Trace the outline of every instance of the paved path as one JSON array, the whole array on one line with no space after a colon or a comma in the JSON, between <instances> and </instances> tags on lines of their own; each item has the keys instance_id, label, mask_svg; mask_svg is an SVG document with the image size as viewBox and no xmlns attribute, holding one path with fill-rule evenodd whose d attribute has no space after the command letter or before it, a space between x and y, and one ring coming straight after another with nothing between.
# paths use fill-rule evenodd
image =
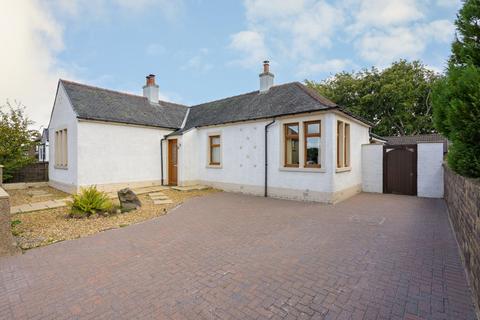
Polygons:
<instances>
[{"instance_id":1,"label":"paved path","mask_svg":"<svg viewBox=\"0 0 480 320\"><path fill-rule=\"evenodd\" d=\"M475 319L470 293L454 239L447 218L443 201L403 196L362 194L334 206L262 198L225 193L218 193L207 197L191 199L168 215L147 222L77 240L68 241L29 251L23 255L0 259L0 319L293 319Z\"/></svg>"}]
</instances>

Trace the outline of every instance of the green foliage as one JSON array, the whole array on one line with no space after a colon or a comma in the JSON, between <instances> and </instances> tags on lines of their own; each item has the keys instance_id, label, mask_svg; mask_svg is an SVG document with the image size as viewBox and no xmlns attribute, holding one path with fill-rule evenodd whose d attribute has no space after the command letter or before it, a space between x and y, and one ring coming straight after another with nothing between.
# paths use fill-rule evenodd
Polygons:
<instances>
[{"instance_id":1,"label":"green foliage","mask_svg":"<svg viewBox=\"0 0 480 320\"><path fill-rule=\"evenodd\" d=\"M105 213L112 209L113 205L108 196L105 192L100 191L94 186L89 186L91 187L81 189L80 193L73 195L73 201L69 203L70 207L70 217L77 218L81 218L88 217L95 214L100 213Z\"/></svg>"},{"instance_id":2,"label":"green foliage","mask_svg":"<svg viewBox=\"0 0 480 320\"><path fill-rule=\"evenodd\" d=\"M357 72L345 72L339 73L327 80L317 83L306 80L307 85L317 90L321 94L374 124L373 132L382 136L423 134L434 132L432 121L432 105L430 97L433 84L438 80L439 76L418 61L408 62L404 60L399 60L384 70L379 70L374 67Z\"/></svg>"},{"instance_id":3,"label":"green foliage","mask_svg":"<svg viewBox=\"0 0 480 320\"><path fill-rule=\"evenodd\" d=\"M24 112L24 107L18 104L14 106L7 101L5 106L0 106L0 164L4 166L3 171L3 177L5 182L12 178L12 173L16 170L36 161L32 155L28 154L34 145L34 139L36 136L36 132L28 128L33 122L28 119Z\"/></svg>"},{"instance_id":4,"label":"green foliage","mask_svg":"<svg viewBox=\"0 0 480 320\"><path fill-rule=\"evenodd\" d=\"M466 0L457 17L456 23L457 29L457 38L452 45L452 54L449 61L446 77L437 83L434 88L432 97L434 109L434 123L436 128L452 142L448 156L448 163L451 168L462 175L470 177L480 177L480 48L479 44L480 38L480 0Z\"/></svg>"}]
</instances>

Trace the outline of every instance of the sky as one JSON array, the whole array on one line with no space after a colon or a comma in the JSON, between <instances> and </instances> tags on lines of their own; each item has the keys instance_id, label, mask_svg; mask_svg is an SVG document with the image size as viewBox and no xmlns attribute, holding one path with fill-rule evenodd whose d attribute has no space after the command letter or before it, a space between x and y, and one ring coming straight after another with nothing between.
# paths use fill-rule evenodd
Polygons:
<instances>
[{"instance_id":1,"label":"sky","mask_svg":"<svg viewBox=\"0 0 480 320\"><path fill-rule=\"evenodd\" d=\"M59 78L141 95L146 75L155 73L159 87L161 99L191 105L257 90L263 60L270 60L276 84L307 79L321 81L340 71L353 71L374 66L382 68L399 59L418 59L437 72L443 72L455 31L453 21L461 4L460 0L220 0L4 0L0 5L0 105L17 102L25 105L27 114L35 123L34 128L47 127Z\"/></svg>"}]
</instances>

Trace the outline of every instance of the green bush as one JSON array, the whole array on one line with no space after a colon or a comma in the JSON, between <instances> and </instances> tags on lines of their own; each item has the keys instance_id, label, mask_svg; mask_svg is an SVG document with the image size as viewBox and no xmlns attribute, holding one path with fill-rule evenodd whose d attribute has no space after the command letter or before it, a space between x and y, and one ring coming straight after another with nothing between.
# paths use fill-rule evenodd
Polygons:
<instances>
[{"instance_id":1,"label":"green bush","mask_svg":"<svg viewBox=\"0 0 480 320\"><path fill-rule=\"evenodd\" d=\"M108 212L112 209L113 205L106 193L101 191L97 190L96 186L90 186L90 187L81 189L80 193L73 195L73 201L69 203L70 207L70 217L75 218L81 218L88 217L95 214L103 214Z\"/></svg>"},{"instance_id":2,"label":"green bush","mask_svg":"<svg viewBox=\"0 0 480 320\"><path fill-rule=\"evenodd\" d=\"M432 96L434 111L434 123L437 129L451 141L452 145L449 150L448 163L453 170L462 175L475 178L480 177L480 64L480 48L477 43L480 36L480 28L478 24L480 17L480 0L466 0L458 15L455 23L457 27L457 36L452 46L452 54L449 61L445 78L437 82Z\"/></svg>"}]
</instances>

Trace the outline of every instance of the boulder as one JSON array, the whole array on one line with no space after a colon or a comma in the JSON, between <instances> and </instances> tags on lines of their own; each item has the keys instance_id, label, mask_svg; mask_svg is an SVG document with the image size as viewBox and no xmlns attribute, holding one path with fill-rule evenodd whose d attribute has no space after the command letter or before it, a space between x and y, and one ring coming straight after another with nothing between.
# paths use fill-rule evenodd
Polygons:
<instances>
[{"instance_id":1,"label":"boulder","mask_svg":"<svg viewBox=\"0 0 480 320\"><path fill-rule=\"evenodd\" d=\"M136 209L140 207L141 207L141 203L139 199L135 193L129 188L124 188L117 192L122 211L128 211Z\"/></svg>"}]
</instances>

